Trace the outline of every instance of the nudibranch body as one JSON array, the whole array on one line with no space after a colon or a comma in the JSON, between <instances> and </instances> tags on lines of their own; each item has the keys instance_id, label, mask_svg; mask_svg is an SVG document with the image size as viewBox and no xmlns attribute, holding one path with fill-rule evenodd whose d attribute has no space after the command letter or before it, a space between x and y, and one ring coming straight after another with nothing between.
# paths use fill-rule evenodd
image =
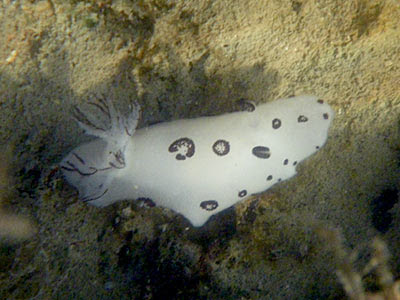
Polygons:
<instances>
[{"instance_id":1,"label":"nudibranch body","mask_svg":"<svg viewBox=\"0 0 400 300\"><path fill-rule=\"evenodd\" d=\"M213 215L252 195L266 190L276 183L294 176L297 164L321 148L325 143L334 112L323 100L313 96L301 96L283 99L256 106L250 105L247 110L218 116L179 120L158 124L135 131L139 114L137 105L133 108L129 116L124 117L116 111L111 103L100 102L95 105L109 117L111 125L107 131L96 126L79 111L78 121L88 134L100 137L75 149L60 163L66 179L77 188L83 200L96 206L106 206L119 200L143 198L150 199L156 204L173 210L183 215L195 226L201 226Z\"/></svg>"}]
</instances>

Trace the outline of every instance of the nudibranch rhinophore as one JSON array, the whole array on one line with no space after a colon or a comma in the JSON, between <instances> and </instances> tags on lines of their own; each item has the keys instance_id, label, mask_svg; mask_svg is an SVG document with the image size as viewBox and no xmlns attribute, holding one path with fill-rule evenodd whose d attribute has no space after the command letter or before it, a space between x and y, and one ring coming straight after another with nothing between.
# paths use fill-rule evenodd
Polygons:
<instances>
[{"instance_id":1,"label":"nudibranch rhinophore","mask_svg":"<svg viewBox=\"0 0 400 300\"><path fill-rule=\"evenodd\" d=\"M77 147L62 160L61 167L68 182L77 188L83 201L102 207L120 200L141 198L150 199L157 205L171 209L187 218L195 226L201 226L213 215L252 195L266 190L276 183L294 176L297 164L314 153L325 144L334 113L328 104L315 96L299 96L274 101L256 106L252 104L248 105L246 110L217 116L171 121L136 130L140 108L136 105L131 108L128 116L124 116L116 110L110 101L100 101L94 105L110 120L110 127L106 129L98 127L77 108L77 120L86 133L99 138Z\"/></svg>"}]
</instances>

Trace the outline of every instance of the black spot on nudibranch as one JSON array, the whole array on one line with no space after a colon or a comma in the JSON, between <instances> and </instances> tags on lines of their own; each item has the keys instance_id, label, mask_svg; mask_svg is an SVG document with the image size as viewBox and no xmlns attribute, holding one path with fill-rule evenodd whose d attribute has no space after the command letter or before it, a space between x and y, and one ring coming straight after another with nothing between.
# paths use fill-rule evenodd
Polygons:
<instances>
[{"instance_id":1,"label":"black spot on nudibranch","mask_svg":"<svg viewBox=\"0 0 400 300\"><path fill-rule=\"evenodd\" d=\"M262 146L257 146L252 149L252 154L257 157L263 159L268 159L271 155L270 149L268 147Z\"/></svg>"},{"instance_id":2,"label":"black spot on nudibranch","mask_svg":"<svg viewBox=\"0 0 400 300\"><path fill-rule=\"evenodd\" d=\"M238 195L240 197L245 197L247 194L247 190L243 190L239 192Z\"/></svg>"},{"instance_id":3,"label":"black spot on nudibranch","mask_svg":"<svg viewBox=\"0 0 400 300\"><path fill-rule=\"evenodd\" d=\"M229 153L230 149L230 147L229 142L228 142L224 140L218 140L213 144L212 148L215 154L220 155L218 156L223 156Z\"/></svg>"},{"instance_id":4,"label":"black spot on nudibranch","mask_svg":"<svg viewBox=\"0 0 400 300\"><path fill-rule=\"evenodd\" d=\"M287 165L288 163L288 159L286 159L283 161L283 165Z\"/></svg>"},{"instance_id":5,"label":"black spot on nudibranch","mask_svg":"<svg viewBox=\"0 0 400 300\"><path fill-rule=\"evenodd\" d=\"M294 161L293 164L294 167L297 163L297 161Z\"/></svg>"},{"instance_id":6,"label":"black spot on nudibranch","mask_svg":"<svg viewBox=\"0 0 400 300\"><path fill-rule=\"evenodd\" d=\"M270 175L267 177L267 181L269 181L273 179L273 177L274 176Z\"/></svg>"},{"instance_id":7,"label":"black spot on nudibranch","mask_svg":"<svg viewBox=\"0 0 400 300\"><path fill-rule=\"evenodd\" d=\"M200 204L200 206L201 208L206 210L209 211L215 210L218 206L218 202L214 200L208 200L206 201L202 201Z\"/></svg>"},{"instance_id":8,"label":"black spot on nudibranch","mask_svg":"<svg viewBox=\"0 0 400 300\"><path fill-rule=\"evenodd\" d=\"M300 123L309 121L308 120L308 118L306 116L302 115L301 114L298 118L298 122Z\"/></svg>"},{"instance_id":9,"label":"black spot on nudibranch","mask_svg":"<svg viewBox=\"0 0 400 300\"><path fill-rule=\"evenodd\" d=\"M282 123L280 119L276 118L274 120L273 118L272 125L273 129L277 129L280 128Z\"/></svg>"},{"instance_id":10,"label":"black spot on nudibranch","mask_svg":"<svg viewBox=\"0 0 400 300\"><path fill-rule=\"evenodd\" d=\"M324 113L323 116L323 117L326 121L329 117L328 113Z\"/></svg>"},{"instance_id":11,"label":"black spot on nudibranch","mask_svg":"<svg viewBox=\"0 0 400 300\"><path fill-rule=\"evenodd\" d=\"M323 104L324 102L324 100L320 99L319 99L316 101L320 104Z\"/></svg>"},{"instance_id":12,"label":"black spot on nudibranch","mask_svg":"<svg viewBox=\"0 0 400 300\"><path fill-rule=\"evenodd\" d=\"M190 139L186 137L179 139L175 141L169 146L168 151L172 153L175 152L182 152L177 154L176 155L175 159L180 160L184 160L193 156L195 152L195 146L194 142Z\"/></svg>"}]
</instances>

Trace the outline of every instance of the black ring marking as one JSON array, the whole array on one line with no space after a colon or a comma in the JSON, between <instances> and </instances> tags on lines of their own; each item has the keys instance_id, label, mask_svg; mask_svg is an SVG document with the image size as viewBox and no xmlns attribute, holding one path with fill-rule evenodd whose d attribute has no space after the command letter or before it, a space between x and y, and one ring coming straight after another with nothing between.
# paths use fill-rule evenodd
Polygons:
<instances>
[{"instance_id":1,"label":"black ring marking","mask_svg":"<svg viewBox=\"0 0 400 300\"><path fill-rule=\"evenodd\" d=\"M238 194L239 197L245 197L247 194L247 190L241 190Z\"/></svg>"},{"instance_id":2,"label":"black ring marking","mask_svg":"<svg viewBox=\"0 0 400 300\"><path fill-rule=\"evenodd\" d=\"M268 147L262 146L257 146L252 149L252 154L257 157L263 159L268 159L271 155L270 149Z\"/></svg>"},{"instance_id":3,"label":"black ring marking","mask_svg":"<svg viewBox=\"0 0 400 300\"><path fill-rule=\"evenodd\" d=\"M200 203L200 207L203 209L208 210L206 211L211 211L215 210L218 206L218 202L214 200L206 200L208 201L203 201Z\"/></svg>"},{"instance_id":4,"label":"black ring marking","mask_svg":"<svg viewBox=\"0 0 400 300\"><path fill-rule=\"evenodd\" d=\"M302 115L301 114L298 118L298 122L300 123L309 121L308 120L308 118L306 116Z\"/></svg>"},{"instance_id":5,"label":"black ring marking","mask_svg":"<svg viewBox=\"0 0 400 300\"><path fill-rule=\"evenodd\" d=\"M282 123L280 119L276 118L272 120L272 125L273 129L277 129L280 128Z\"/></svg>"},{"instance_id":6,"label":"black ring marking","mask_svg":"<svg viewBox=\"0 0 400 300\"><path fill-rule=\"evenodd\" d=\"M323 117L326 121L329 117L328 113L324 113L323 116Z\"/></svg>"},{"instance_id":7,"label":"black ring marking","mask_svg":"<svg viewBox=\"0 0 400 300\"><path fill-rule=\"evenodd\" d=\"M180 153L176 154L175 158L178 160L184 160L193 156L195 152L195 146L194 142L190 139L186 137L179 139L175 141L169 146L168 151L172 153L174 152L178 152L179 151L184 153Z\"/></svg>"},{"instance_id":8,"label":"black ring marking","mask_svg":"<svg viewBox=\"0 0 400 300\"><path fill-rule=\"evenodd\" d=\"M219 156L223 156L229 153L230 149L230 145L228 141L222 140L218 140L213 144L212 148L215 154L216 154Z\"/></svg>"}]
</instances>

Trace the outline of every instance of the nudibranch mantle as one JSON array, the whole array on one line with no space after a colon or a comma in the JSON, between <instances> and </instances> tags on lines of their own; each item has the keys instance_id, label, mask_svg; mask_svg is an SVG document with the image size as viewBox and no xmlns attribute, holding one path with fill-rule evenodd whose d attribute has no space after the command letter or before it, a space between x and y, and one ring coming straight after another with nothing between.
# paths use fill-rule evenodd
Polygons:
<instances>
[{"instance_id":1,"label":"nudibranch mantle","mask_svg":"<svg viewBox=\"0 0 400 300\"><path fill-rule=\"evenodd\" d=\"M99 128L77 108L77 120L86 133L98 137L93 141L80 145L67 155L60 164L67 181L77 188L83 201L102 207L123 199L149 199L157 205L171 209L187 218L195 226L201 226L213 215L252 195L266 190L276 183L287 179L295 175L297 164L314 153L325 144L334 113L326 102L314 96L299 96L278 100L257 106L249 104L246 110L217 116L186 119L162 123L136 130L139 114L139 106L132 106L129 116L122 116L114 107L110 101L100 101L95 104L110 121L110 129Z\"/></svg>"}]
</instances>

